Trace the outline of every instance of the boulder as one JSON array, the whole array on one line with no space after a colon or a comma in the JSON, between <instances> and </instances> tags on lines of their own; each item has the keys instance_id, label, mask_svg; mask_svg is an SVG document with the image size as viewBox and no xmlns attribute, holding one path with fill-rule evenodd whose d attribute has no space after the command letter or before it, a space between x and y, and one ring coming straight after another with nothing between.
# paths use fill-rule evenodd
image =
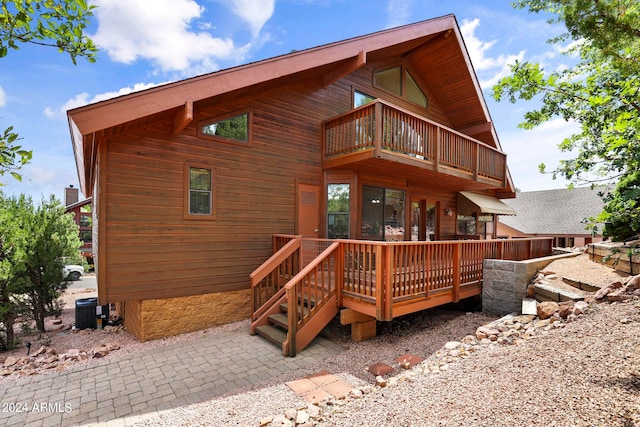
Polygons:
<instances>
[{"instance_id":1,"label":"boulder","mask_svg":"<svg viewBox=\"0 0 640 427\"><path fill-rule=\"evenodd\" d=\"M579 301L574 304L573 310L573 314L577 315L585 313L588 309L589 308L589 304L583 301Z\"/></svg>"},{"instance_id":2,"label":"boulder","mask_svg":"<svg viewBox=\"0 0 640 427\"><path fill-rule=\"evenodd\" d=\"M559 306L556 302L550 301L545 301L537 304L537 314L538 318L542 320L550 318L555 312L559 310Z\"/></svg>"},{"instance_id":3,"label":"boulder","mask_svg":"<svg viewBox=\"0 0 640 427\"><path fill-rule=\"evenodd\" d=\"M19 359L15 358L17 357L10 356L6 358L3 365L6 368L15 365L18 361Z\"/></svg>"},{"instance_id":4,"label":"boulder","mask_svg":"<svg viewBox=\"0 0 640 427\"><path fill-rule=\"evenodd\" d=\"M562 319L566 319L569 315L573 313L573 308L571 305L565 304L561 304L559 310L559 315Z\"/></svg>"},{"instance_id":5,"label":"boulder","mask_svg":"<svg viewBox=\"0 0 640 427\"><path fill-rule=\"evenodd\" d=\"M632 298L632 296L627 293L625 288L615 289L614 291L607 294L607 301L611 302L615 302L624 301Z\"/></svg>"},{"instance_id":6,"label":"boulder","mask_svg":"<svg viewBox=\"0 0 640 427\"><path fill-rule=\"evenodd\" d=\"M628 291L628 292L632 292L636 290L640 289L640 275L635 275L637 276L634 276L627 282L626 287Z\"/></svg>"},{"instance_id":7,"label":"boulder","mask_svg":"<svg viewBox=\"0 0 640 427\"><path fill-rule=\"evenodd\" d=\"M614 288L613 288L608 285L602 288L601 288L594 294L594 298L599 301L600 301L606 298L609 293L613 292Z\"/></svg>"}]
</instances>

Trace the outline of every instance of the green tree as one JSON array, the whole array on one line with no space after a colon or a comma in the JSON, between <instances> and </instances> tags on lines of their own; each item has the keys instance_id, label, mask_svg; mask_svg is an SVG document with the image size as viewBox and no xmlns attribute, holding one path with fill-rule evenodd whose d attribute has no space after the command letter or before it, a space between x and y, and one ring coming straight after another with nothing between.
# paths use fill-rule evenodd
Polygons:
<instances>
[{"instance_id":1,"label":"green tree","mask_svg":"<svg viewBox=\"0 0 640 427\"><path fill-rule=\"evenodd\" d=\"M75 259L82 243L78 237L79 229L73 218L73 214L65 213L65 209L61 202L52 197L48 200L44 200L36 207L31 198L22 195L17 197L4 198L0 196L1 215L0 236L2 240L0 248L0 256L3 256L0 273L0 285L4 285L0 297L3 301L3 307L7 307L7 322L12 309L15 314L21 308L35 320L37 329L45 332L44 318L55 310L58 298L68 285L62 273L65 258ZM13 303L15 307L11 306L9 302Z\"/></svg>"},{"instance_id":2,"label":"green tree","mask_svg":"<svg viewBox=\"0 0 640 427\"><path fill-rule=\"evenodd\" d=\"M581 131L559 143L561 152L574 152L573 158L562 160L557 168L551 172L554 177L563 176L574 184L597 184L603 182L619 182L615 190L601 192L607 207L597 220L603 222L622 221L630 223L633 216L637 217L640 206L638 179L633 178L640 165L640 4L635 0L519 0L513 5L517 8L525 8L534 13L544 12L552 14L551 24L560 23L566 27L566 32L548 41L550 43L573 42L568 54L578 54L578 62L573 68L547 73L538 63L518 62L511 67L511 75L502 79L494 88L494 98L499 101L505 98L513 103L536 98L541 101L540 107L526 113L521 128L530 129L557 117L578 123ZM640 224L636 220L633 231L640 232ZM622 214L615 209L622 205L626 207ZM540 171L546 172L544 163Z\"/></svg>"},{"instance_id":3,"label":"green tree","mask_svg":"<svg viewBox=\"0 0 640 427\"><path fill-rule=\"evenodd\" d=\"M18 297L25 292L24 267L23 260L25 243L27 238L26 231L21 227L20 214L24 200L12 199L5 199L0 192L0 351L9 350L15 347L15 342L13 330L16 319L23 314L23 305Z\"/></svg>"},{"instance_id":4,"label":"green tree","mask_svg":"<svg viewBox=\"0 0 640 427\"><path fill-rule=\"evenodd\" d=\"M44 318L55 309L55 303L68 285L63 276L64 259L77 256L79 248L82 244L78 237L79 229L71 213L65 213L65 209L61 202L52 196L48 201L43 200L38 206L34 208L31 198L27 199L27 208L21 212L22 226L29 237L26 242L24 260L24 272L26 280L26 291L29 310L35 322L38 330L45 332Z\"/></svg>"},{"instance_id":5,"label":"green tree","mask_svg":"<svg viewBox=\"0 0 640 427\"><path fill-rule=\"evenodd\" d=\"M26 43L57 48L59 52L67 52L75 65L78 57L84 57L90 62L95 62L95 57L97 50L91 39L83 33L86 28L92 15L92 9L96 6L88 6L85 0L0 0L0 58L7 56L10 49L18 50L21 43ZM13 132L13 127L8 127L4 132L0 133L0 176L4 176L8 171L16 180L21 180L21 175L17 171L31 160L32 152L24 149L15 142L19 140L18 134Z\"/></svg>"}]
</instances>

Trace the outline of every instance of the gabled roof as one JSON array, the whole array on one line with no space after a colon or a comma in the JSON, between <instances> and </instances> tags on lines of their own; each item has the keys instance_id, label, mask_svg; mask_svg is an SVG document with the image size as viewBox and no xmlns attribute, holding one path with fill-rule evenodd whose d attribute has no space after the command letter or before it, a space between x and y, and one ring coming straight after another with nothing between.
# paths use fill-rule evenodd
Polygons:
<instances>
[{"instance_id":1,"label":"gabled roof","mask_svg":"<svg viewBox=\"0 0 640 427\"><path fill-rule=\"evenodd\" d=\"M502 200L517 212L516 216L501 216L499 221L514 229L526 234L535 235L590 235L585 220L602 212L604 203L598 194L598 189L585 188L561 189L526 192L518 192L516 198Z\"/></svg>"},{"instance_id":2,"label":"gabled roof","mask_svg":"<svg viewBox=\"0 0 640 427\"><path fill-rule=\"evenodd\" d=\"M363 66L369 61L395 56L402 56L408 59L444 110L456 129L497 148L501 148L480 87L454 15L453 14L386 30L203 75L114 98L68 111L68 118L81 189L84 194L91 196L98 141L102 137L161 119L173 119L175 133L179 133L193 119L193 109L205 104L207 100L243 96L298 81L315 78L325 87Z\"/></svg>"}]
</instances>

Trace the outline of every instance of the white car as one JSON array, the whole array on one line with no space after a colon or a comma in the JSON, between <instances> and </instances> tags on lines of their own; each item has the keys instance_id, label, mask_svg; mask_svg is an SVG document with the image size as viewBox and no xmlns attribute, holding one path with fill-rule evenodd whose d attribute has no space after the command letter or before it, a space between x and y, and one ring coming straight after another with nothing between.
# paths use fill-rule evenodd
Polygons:
<instances>
[{"instance_id":1,"label":"white car","mask_svg":"<svg viewBox=\"0 0 640 427\"><path fill-rule=\"evenodd\" d=\"M63 269L63 275L64 279L75 281L80 280L80 277L85 274L84 267L80 265L65 265Z\"/></svg>"}]
</instances>

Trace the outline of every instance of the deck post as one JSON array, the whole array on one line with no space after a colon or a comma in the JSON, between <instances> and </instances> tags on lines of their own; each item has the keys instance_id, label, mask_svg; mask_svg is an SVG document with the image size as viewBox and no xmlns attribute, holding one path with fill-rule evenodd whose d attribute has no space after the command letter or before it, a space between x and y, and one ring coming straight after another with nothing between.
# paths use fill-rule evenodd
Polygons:
<instances>
[{"instance_id":1,"label":"deck post","mask_svg":"<svg viewBox=\"0 0 640 427\"><path fill-rule=\"evenodd\" d=\"M374 157L378 158L381 157L381 152L383 140L383 116L382 111L383 105L379 102L375 103L374 118L375 127L374 144Z\"/></svg>"},{"instance_id":2,"label":"deck post","mask_svg":"<svg viewBox=\"0 0 640 427\"><path fill-rule=\"evenodd\" d=\"M287 333L288 337L289 352L288 356L295 357L296 353L296 340L298 317L298 304L304 304L304 302L298 302L298 296L296 290L297 285L287 290L288 318L288 329Z\"/></svg>"},{"instance_id":3,"label":"deck post","mask_svg":"<svg viewBox=\"0 0 640 427\"><path fill-rule=\"evenodd\" d=\"M453 258L454 258L453 284L452 300L456 304L459 300L460 291L461 273L461 258L462 252L461 248L462 242L457 242L454 246Z\"/></svg>"},{"instance_id":4,"label":"deck post","mask_svg":"<svg viewBox=\"0 0 640 427\"><path fill-rule=\"evenodd\" d=\"M334 271L336 294L336 303L337 307L341 307L342 303L344 280L344 258L345 254L344 243L340 241L339 249L338 247L334 266Z\"/></svg>"},{"instance_id":5,"label":"deck post","mask_svg":"<svg viewBox=\"0 0 640 427\"><path fill-rule=\"evenodd\" d=\"M392 320L393 290L396 274L394 267L393 260L395 256L395 246L391 245L385 245L384 248L385 274L384 301L383 307L384 311L384 320L388 321Z\"/></svg>"},{"instance_id":6,"label":"deck post","mask_svg":"<svg viewBox=\"0 0 640 427\"><path fill-rule=\"evenodd\" d=\"M474 181L478 181L478 176L480 165L480 149L477 143L473 145L474 158L475 162L473 176Z\"/></svg>"},{"instance_id":7,"label":"deck post","mask_svg":"<svg viewBox=\"0 0 640 427\"><path fill-rule=\"evenodd\" d=\"M435 171L439 172L440 168L440 160L442 145L442 132L440 127L436 127L436 135L435 152L434 157L435 167Z\"/></svg>"}]
</instances>

